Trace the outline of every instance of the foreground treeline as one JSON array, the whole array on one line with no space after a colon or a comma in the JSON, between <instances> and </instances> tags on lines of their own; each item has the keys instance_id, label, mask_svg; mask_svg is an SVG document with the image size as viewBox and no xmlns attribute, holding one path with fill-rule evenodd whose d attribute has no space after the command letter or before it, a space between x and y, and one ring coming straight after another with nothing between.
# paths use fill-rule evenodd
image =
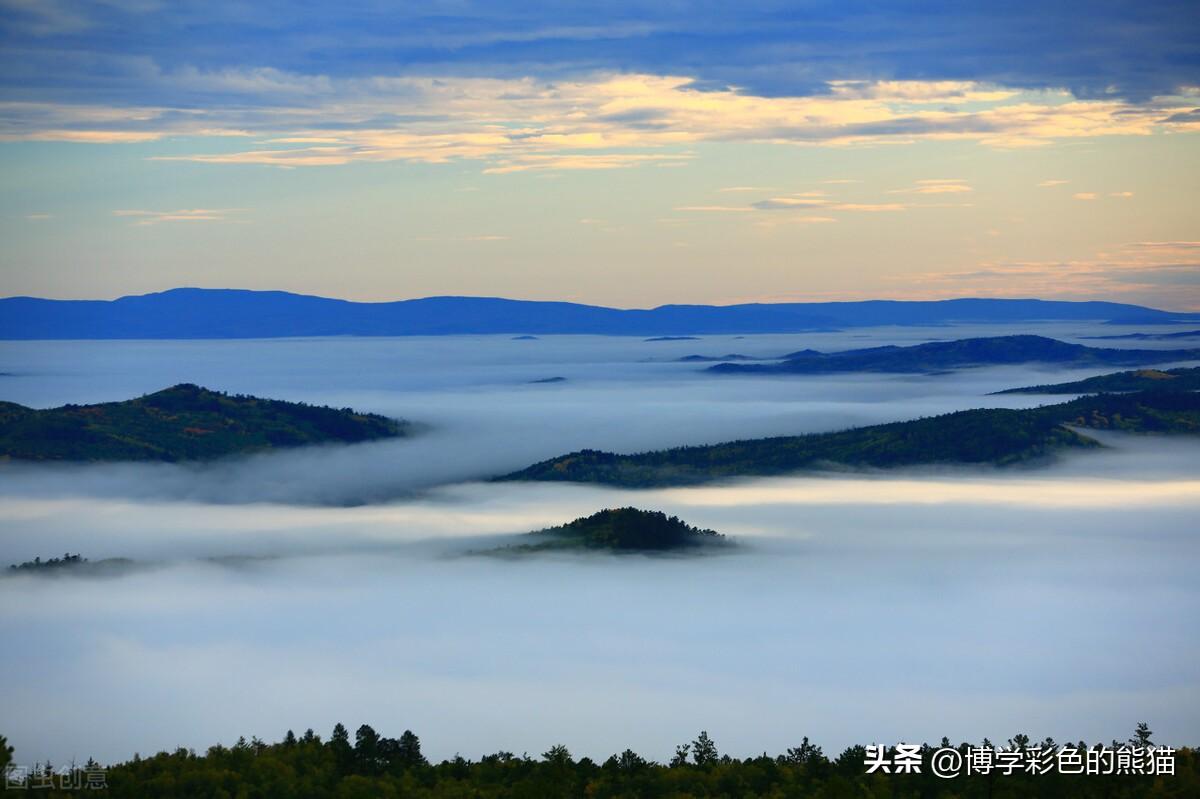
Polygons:
<instances>
[{"instance_id":1,"label":"foreground treeline","mask_svg":"<svg viewBox=\"0 0 1200 799\"><path fill-rule=\"evenodd\" d=\"M203 797L207 799L268 799L422 797L553 799L557 797L606 798L767 797L777 799L789 797L950 799L1023 797L1121 799L1136 797L1200 797L1200 773L1194 748L1174 751L1174 775L974 774L942 779L928 772L929 754L938 747L922 747L925 766L920 774L867 773L868 748L854 745L832 759L807 740L781 755L738 759L721 755L714 741L704 732L693 742L679 746L669 764L651 762L628 750L603 762L573 757L565 746L554 746L538 757L501 752L473 761L458 757L432 765L422 754L418 737L407 731L398 739L382 737L366 724L358 729L352 740L340 723L326 742L310 730L298 738L291 732L279 743L240 739L234 747L213 746L203 755L182 749L103 768L103 795L114 797ZM26 789L41 796L76 796L89 787L39 787L31 775ZM1020 734L1001 747L1010 751L1057 746L1049 739L1036 745ZM1148 730L1142 725L1131 745L1148 744ZM6 750L0 737L0 766ZM956 747L966 756L968 744Z\"/></svg>"}]
</instances>

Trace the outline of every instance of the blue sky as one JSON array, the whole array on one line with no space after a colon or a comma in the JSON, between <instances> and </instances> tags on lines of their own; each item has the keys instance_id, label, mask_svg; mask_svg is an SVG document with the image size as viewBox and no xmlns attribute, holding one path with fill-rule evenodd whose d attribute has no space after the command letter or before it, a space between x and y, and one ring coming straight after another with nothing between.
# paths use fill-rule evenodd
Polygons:
<instances>
[{"instance_id":1,"label":"blue sky","mask_svg":"<svg viewBox=\"0 0 1200 799\"><path fill-rule=\"evenodd\" d=\"M154 0L0 0L0 294L106 298L184 285L276 288L370 300L442 294L486 294L642 306L664 303L883 297L1016 296L1122 300L1183 309L1200 309L1200 222L1194 211L1200 179L1200 13L1194 3L419 3L161 3Z\"/></svg>"}]
</instances>

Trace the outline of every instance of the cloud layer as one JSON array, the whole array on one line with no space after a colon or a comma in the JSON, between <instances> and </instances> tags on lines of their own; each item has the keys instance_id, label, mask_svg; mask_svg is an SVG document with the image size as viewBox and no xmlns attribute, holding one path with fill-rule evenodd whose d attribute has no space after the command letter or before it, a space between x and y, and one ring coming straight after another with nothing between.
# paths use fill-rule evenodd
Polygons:
<instances>
[{"instance_id":1,"label":"cloud layer","mask_svg":"<svg viewBox=\"0 0 1200 799\"><path fill-rule=\"evenodd\" d=\"M668 341L583 336L223 341L10 342L0 363L5 399L40 405L122 398L186 379L229 390L383 411L429 424L420 437L377 445L291 451L199 467L152 465L5 468L0 483L0 565L67 552L139 559L143 567L107 579L0 578L0 703L17 762L109 759L305 729L369 723L387 735L413 728L431 757L540 750L558 742L598 760L627 747L659 760L704 728L732 755L784 750L808 734L829 751L867 740L1003 739L1017 733L1108 741L1148 718L1163 741L1186 743L1200 734L1194 619L1200 608L1193 527L1200 504L1194 442L1109 436L1110 447L1038 471L936 470L792 478L643 492L570 485L466 482L581 446L631 450L736 437L824 430L984 404L1038 404L1045 397L982 397L999 388L1093 374L1010 368L966 370L957 374L715 379L676 359L693 352L774 355L807 347L837 349L998 331L967 327ZM625 503L659 509L738 537L740 554L696 559L629 558L504 560L463 555L509 536ZM1059 337L1121 330L1100 324L1032 326ZM1146 252L1174 252L1189 242L1147 242Z\"/></svg>"},{"instance_id":2,"label":"cloud layer","mask_svg":"<svg viewBox=\"0 0 1200 799\"><path fill-rule=\"evenodd\" d=\"M761 97L737 88L704 89L688 76L598 73L573 81L448 77L308 78L271 69L161 76L164 87L208 86L230 97L224 104L193 108L158 106L123 108L86 104L10 101L0 104L0 138L123 143L148 141L167 136L219 136L253 139L251 146L157 158L219 164L263 164L288 167L395 161L439 163L465 159L486 161L484 172L501 173L528 170L597 169L685 162L689 148L705 142L747 142L825 146L967 140L1002 148L1035 146L1059 140L1198 129L1199 123L1176 115L1197 101L1194 90L1137 103L1117 98L1081 100L1063 91L1021 92L973 82L916 81L832 82L819 94L800 97ZM954 180L932 182L908 190L917 194L947 194L970 190Z\"/></svg>"},{"instance_id":3,"label":"cloud layer","mask_svg":"<svg viewBox=\"0 0 1200 799\"><path fill-rule=\"evenodd\" d=\"M1193 5L1182 0L1151 0L1133 6L1114 0L1090 3L1085 14L1073 7L1021 0L1003 5L948 2L886 6L863 1L794 3L760 0L732 5L704 1L663 4L644 0L538 5L468 1L409 7L372 1L303 6L272 0L251 6L226 0L198 5L142 0L103 2L93 0L4 0L0 26L5 45L1 85L10 93L51 93L77 101L86 94L118 106L160 105L171 92L154 78L176 75L191 104L220 104L231 88L277 94L317 87L330 80L388 75L539 77L558 82L613 64L628 72L695 75L703 87L741 86L762 96L798 96L821 92L830 81L980 81L1027 89L1064 88L1081 97L1149 98L1200 83L1196 48L1200 27ZM244 73L247 52L254 52L257 69ZM219 86L212 77L230 73ZM923 89L907 95L923 100Z\"/></svg>"}]
</instances>

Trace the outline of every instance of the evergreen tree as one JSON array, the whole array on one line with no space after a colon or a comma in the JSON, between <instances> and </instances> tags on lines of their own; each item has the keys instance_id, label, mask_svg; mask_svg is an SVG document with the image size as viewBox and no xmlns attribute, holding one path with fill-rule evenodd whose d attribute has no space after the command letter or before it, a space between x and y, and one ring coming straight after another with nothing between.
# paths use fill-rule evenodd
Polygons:
<instances>
[{"instance_id":1,"label":"evergreen tree","mask_svg":"<svg viewBox=\"0 0 1200 799\"><path fill-rule=\"evenodd\" d=\"M626 748L616 760L616 764L622 771L631 772L640 770L647 765L647 761L631 750Z\"/></svg>"},{"instance_id":2,"label":"evergreen tree","mask_svg":"<svg viewBox=\"0 0 1200 799\"><path fill-rule=\"evenodd\" d=\"M329 749L333 752L336 771L338 775L345 775L351 773L354 756L350 743L347 729L339 722L334 726L328 745Z\"/></svg>"},{"instance_id":3,"label":"evergreen tree","mask_svg":"<svg viewBox=\"0 0 1200 799\"><path fill-rule=\"evenodd\" d=\"M689 744L681 744L676 747L675 753L670 762L670 766L673 768L681 767L687 764L691 745Z\"/></svg>"},{"instance_id":4,"label":"evergreen tree","mask_svg":"<svg viewBox=\"0 0 1200 799\"><path fill-rule=\"evenodd\" d=\"M376 774L380 769L380 737L373 728L363 723L356 732L354 750L355 761L362 774Z\"/></svg>"},{"instance_id":5,"label":"evergreen tree","mask_svg":"<svg viewBox=\"0 0 1200 799\"><path fill-rule=\"evenodd\" d=\"M567 765L571 764L572 760L571 754L565 745L558 744L553 746L546 752L542 756L545 761L556 765Z\"/></svg>"},{"instance_id":6,"label":"evergreen tree","mask_svg":"<svg viewBox=\"0 0 1200 799\"><path fill-rule=\"evenodd\" d=\"M429 765L426 759L422 754L419 738L410 730L405 730L400 737L397 749L397 758L404 768L411 768Z\"/></svg>"},{"instance_id":7,"label":"evergreen tree","mask_svg":"<svg viewBox=\"0 0 1200 799\"><path fill-rule=\"evenodd\" d=\"M692 757L696 765L703 766L714 764L718 760L719 756L717 748L715 744L708 735L706 731L701 731L698 737L692 744Z\"/></svg>"},{"instance_id":8,"label":"evergreen tree","mask_svg":"<svg viewBox=\"0 0 1200 799\"><path fill-rule=\"evenodd\" d=\"M810 744L809 739L806 735L802 741L799 747L788 748L786 755L786 761L798 765L807 765L819 759L824 761L824 757L821 747Z\"/></svg>"}]
</instances>

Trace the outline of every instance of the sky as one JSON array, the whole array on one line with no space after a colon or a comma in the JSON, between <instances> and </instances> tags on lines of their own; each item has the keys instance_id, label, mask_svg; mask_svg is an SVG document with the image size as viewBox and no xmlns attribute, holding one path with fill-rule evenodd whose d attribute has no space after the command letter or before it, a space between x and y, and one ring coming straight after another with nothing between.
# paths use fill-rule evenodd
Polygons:
<instances>
[{"instance_id":1,"label":"sky","mask_svg":"<svg viewBox=\"0 0 1200 799\"><path fill-rule=\"evenodd\" d=\"M0 294L101 299L188 286L278 289L371 301L449 294L568 300L632 308L662 304L977 296L1120 300L1176 310L1200 310L1200 12L1194 2L1005 3L689 2L166 3L153 0L0 0Z\"/></svg>"}]
</instances>

